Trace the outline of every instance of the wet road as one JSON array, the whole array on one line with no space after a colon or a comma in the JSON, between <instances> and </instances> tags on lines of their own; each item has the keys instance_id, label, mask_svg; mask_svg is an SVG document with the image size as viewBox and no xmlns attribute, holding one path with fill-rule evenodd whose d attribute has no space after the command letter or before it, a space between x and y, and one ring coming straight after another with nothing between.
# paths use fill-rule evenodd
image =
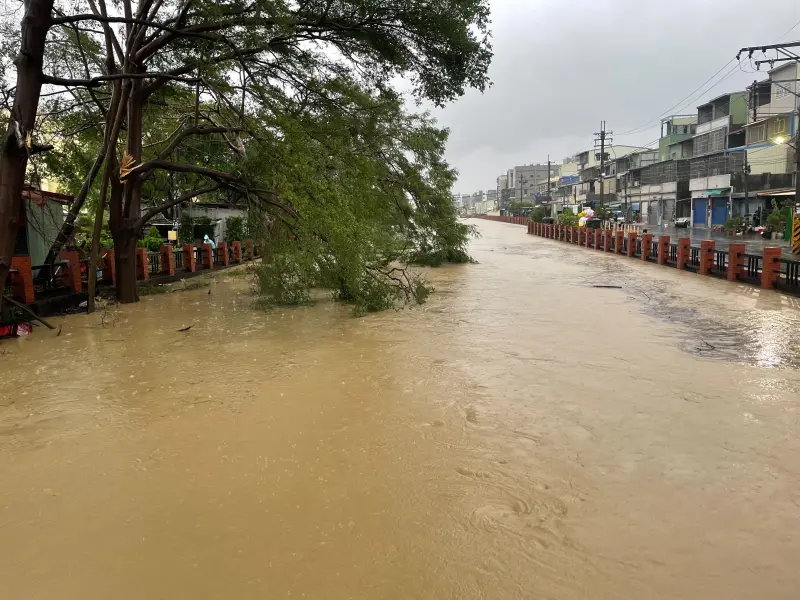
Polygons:
<instances>
[{"instance_id":1,"label":"wet road","mask_svg":"<svg viewBox=\"0 0 800 600\"><path fill-rule=\"evenodd\" d=\"M664 227L641 225L656 236L668 234L673 242L681 237L690 237L692 245L699 247L703 240L715 240L715 249L727 250L729 242L746 243L746 253L762 254L764 247L782 247L786 255L790 253L788 240L767 240L756 234L733 236L727 235L723 232L714 231L707 229Z\"/></svg>"},{"instance_id":2,"label":"wet road","mask_svg":"<svg viewBox=\"0 0 800 600\"><path fill-rule=\"evenodd\" d=\"M472 245L478 264L431 271L437 291L425 307L352 320L346 308L326 304L294 310L257 311L242 279L217 280L210 289L151 297L113 313L102 328L99 316L66 318L60 338L38 329L30 339L0 346L0 582L3 598L485 598L796 599L800 517L798 300L525 235L522 227L480 221L483 237Z\"/></svg>"}]
</instances>

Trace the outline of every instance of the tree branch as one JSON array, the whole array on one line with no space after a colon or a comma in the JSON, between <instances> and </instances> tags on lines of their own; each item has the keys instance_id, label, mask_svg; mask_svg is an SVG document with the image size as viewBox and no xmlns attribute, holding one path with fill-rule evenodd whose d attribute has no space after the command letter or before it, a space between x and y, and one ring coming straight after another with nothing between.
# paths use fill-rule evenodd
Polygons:
<instances>
[{"instance_id":1,"label":"tree branch","mask_svg":"<svg viewBox=\"0 0 800 600\"><path fill-rule=\"evenodd\" d=\"M181 131L163 151L158 154L158 159L162 159L170 155L180 144L184 139L190 136L195 135L223 134L236 131L241 131L242 127L212 127L199 126L187 128Z\"/></svg>"},{"instance_id":2,"label":"tree branch","mask_svg":"<svg viewBox=\"0 0 800 600\"><path fill-rule=\"evenodd\" d=\"M152 218L158 214L172 207L192 199L203 194L211 192L221 187L221 183L216 183L193 190L175 199L166 202L156 207L153 207L145 212L139 220L135 224L134 226L137 232Z\"/></svg>"}]
</instances>

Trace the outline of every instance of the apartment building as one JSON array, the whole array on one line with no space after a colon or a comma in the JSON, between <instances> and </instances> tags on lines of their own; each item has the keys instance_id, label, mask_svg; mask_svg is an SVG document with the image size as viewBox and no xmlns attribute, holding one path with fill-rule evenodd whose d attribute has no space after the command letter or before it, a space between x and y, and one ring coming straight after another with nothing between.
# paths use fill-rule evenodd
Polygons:
<instances>
[{"instance_id":1,"label":"apartment building","mask_svg":"<svg viewBox=\"0 0 800 600\"><path fill-rule=\"evenodd\" d=\"M705 227L722 226L730 215L730 206L733 189L732 184L732 174L742 171L744 164L744 153L740 151L728 151L745 145L745 126L748 120L748 93L744 91L725 94L697 107L697 121L696 132L692 139L692 157L690 161L691 222L693 227Z\"/></svg>"}]
</instances>

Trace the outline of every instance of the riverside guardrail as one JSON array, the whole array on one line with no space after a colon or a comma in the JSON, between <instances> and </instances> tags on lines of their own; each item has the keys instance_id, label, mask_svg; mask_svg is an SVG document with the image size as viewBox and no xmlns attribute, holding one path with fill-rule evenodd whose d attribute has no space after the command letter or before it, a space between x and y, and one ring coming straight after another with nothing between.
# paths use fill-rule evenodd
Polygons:
<instances>
[{"instance_id":1,"label":"riverside guardrail","mask_svg":"<svg viewBox=\"0 0 800 600\"><path fill-rule=\"evenodd\" d=\"M692 246L689 237L680 238L672 244L669 235L656 238L651 234L640 235L637 229L630 230L625 226L595 229L533 222L524 217L478 216L477 218L527 226L528 234L578 245L591 249L619 254L668 267L695 272L699 274L757 286L763 289L777 290L800 297L800 261L782 256L782 247L765 247L762 255L746 253L744 243L730 242L727 250L716 250L714 240L703 240L700 246Z\"/></svg>"}]
</instances>

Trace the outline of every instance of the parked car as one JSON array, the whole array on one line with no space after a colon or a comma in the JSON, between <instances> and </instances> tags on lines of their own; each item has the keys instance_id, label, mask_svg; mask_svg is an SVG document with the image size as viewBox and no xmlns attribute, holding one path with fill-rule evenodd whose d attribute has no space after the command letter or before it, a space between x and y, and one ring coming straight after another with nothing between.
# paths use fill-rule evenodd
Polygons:
<instances>
[{"instance_id":1,"label":"parked car","mask_svg":"<svg viewBox=\"0 0 800 600\"><path fill-rule=\"evenodd\" d=\"M678 228L688 228L690 224L690 217L680 217L675 219L675 227Z\"/></svg>"},{"instance_id":2,"label":"parked car","mask_svg":"<svg viewBox=\"0 0 800 600\"><path fill-rule=\"evenodd\" d=\"M618 210L612 210L610 216L609 221L612 223L622 224L626 222L625 216L623 212Z\"/></svg>"}]
</instances>

